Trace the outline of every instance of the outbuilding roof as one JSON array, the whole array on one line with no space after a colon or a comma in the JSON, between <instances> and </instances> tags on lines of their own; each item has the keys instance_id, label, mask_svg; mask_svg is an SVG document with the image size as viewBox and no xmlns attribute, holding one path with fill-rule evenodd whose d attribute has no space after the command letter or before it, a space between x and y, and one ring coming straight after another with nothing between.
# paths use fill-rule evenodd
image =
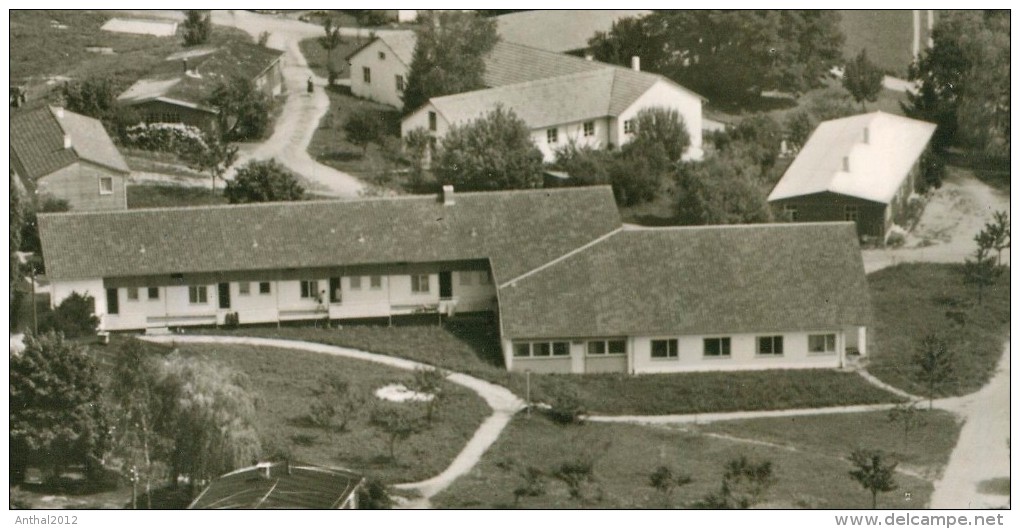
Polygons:
<instances>
[{"instance_id":1,"label":"outbuilding roof","mask_svg":"<svg viewBox=\"0 0 1020 529\"><path fill-rule=\"evenodd\" d=\"M507 14L496 17L497 31L501 38L507 42L529 45L556 52L564 52L588 48L588 41L598 32L607 32L611 30L613 23L622 18L643 16L652 12L647 10L535 10Z\"/></svg>"},{"instance_id":2,"label":"outbuilding roof","mask_svg":"<svg viewBox=\"0 0 1020 529\"><path fill-rule=\"evenodd\" d=\"M364 481L364 477L346 470L322 467L300 463L279 462L275 463L265 463L233 471L213 480L188 508L194 509L339 509L356 491L358 486Z\"/></svg>"},{"instance_id":3,"label":"outbuilding roof","mask_svg":"<svg viewBox=\"0 0 1020 529\"><path fill-rule=\"evenodd\" d=\"M499 285L500 311L504 334L511 338L555 338L640 335L664 335L823 330L842 325L866 325L870 320L870 302L854 223L788 223L784 224L663 228L625 228L542 267Z\"/></svg>"},{"instance_id":4,"label":"outbuilding roof","mask_svg":"<svg viewBox=\"0 0 1020 529\"><path fill-rule=\"evenodd\" d=\"M772 201L825 192L841 194L881 203L889 203L926 148L936 128L934 124L878 111L824 122L818 126L770 194L768 200Z\"/></svg>"},{"instance_id":5,"label":"outbuilding roof","mask_svg":"<svg viewBox=\"0 0 1020 529\"><path fill-rule=\"evenodd\" d=\"M48 275L54 279L110 278L161 274L293 269L347 265L489 259L495 279L516 277L621 226L611 187L599 187L454 194L454 205L445 205L434 196L369 198L350 201L319 201L98 212L43 214L39 215L40 234Z\"/></svg>"},{"instance_id":6,"label":"outbuilding roof","mask_svg":"<svg viewBox=\"0 0 1020 529\"><path fill-rule=\"evenodd\" d=\"M11 159L17 173L26 179L36 179L68 166L80 160L85 160L118 172L129 173L130 169L108 135L101 122L93 118L74 113L64 109L46 106L33 110L15 114L10 117L10 147ZM70 146L65 145L65 135L70 141Z\"/></svg>"}]
</instances>

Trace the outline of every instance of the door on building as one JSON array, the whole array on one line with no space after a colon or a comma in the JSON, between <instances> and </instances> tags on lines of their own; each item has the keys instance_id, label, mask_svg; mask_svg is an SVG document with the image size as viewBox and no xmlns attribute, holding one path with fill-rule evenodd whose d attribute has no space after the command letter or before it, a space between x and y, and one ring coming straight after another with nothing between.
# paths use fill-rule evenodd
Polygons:
<instances>
[{"instance_id":1,"label":"door on building","mask_svg":"<svg viewBox=\"0 0 1020 529\"><path fill-rule=\"evenodd\" d=\"M439 293L440 299L452 299L452 272L448 271L443 271L439 273Z\"/></svg>"},{"instance_id":2,"label":"door on building","mask_svg":"<svg viewBox=\"0 0 1020 529\"><path fill-rule=\"evenodd\" d=\"M230 283L218 283L218 301L220 309L231 309Z\"/></svg>"},{"instance_id":3,"label":"door on building","mask_svg":"<svg viewBox=\"0 0 1020 529\"><path fill-rule=\"evenodd\" d=\"M329 280L329 299L330 303L342 303L342 296L341 277L331 277Z\"/></svg>"},{"instance_id":4,"label":"door on building","mask_svg":"<svg viewBox=\"0 0 1020 529\"><path fill-rule=\"evenodd\" d=\"M119 306L118 289L114 288L106 289L107 314L119 314Z\"/></svg>"}]
</instances>

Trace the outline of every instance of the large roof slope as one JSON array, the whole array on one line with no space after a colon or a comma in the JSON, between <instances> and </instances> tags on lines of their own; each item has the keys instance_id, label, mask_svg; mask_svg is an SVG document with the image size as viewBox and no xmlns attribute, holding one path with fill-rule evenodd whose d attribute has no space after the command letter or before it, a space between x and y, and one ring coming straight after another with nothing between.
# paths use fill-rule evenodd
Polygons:
<instances>
[{"instance_id":1,"label":"large roof slope","mask_svg":"<svg viewBox=\"0 0 1020 529\"><path fill-rule=\"evenodd\" d=\"M136 210L104 213L72 213L40 215L40 233L49 276L58 280L162 274L320 267L361 264L441 261L490 258L496 280L514 277L554 259L621 226L610 187L455 194L455 205L445 206L433 196L366 199L353 201L317 201L248 205Z\"/></svg>"},{"instance_id":2,"label":"large roof slope","mask_svg":"<svg viewBox=\"0 0 1020 529\"><path fill-rule=\"evenodd\" d=\"M874 112L823 122L818 126L770 194L770 201L825 192L830 192L888 204L925 149L936 128L934 124L880 112Z\"/></svg>"},{"instance_id":3,"label":"large roof slope","mask_svg":"<svg viewBox=\"0 0 1020 529\"><path fill-rule=\"evenodd\" d=\"M25 178L32 179L44 176L81 160L85 160L127 174L130 170L99 120L54 107L43 107L38 109L11 115L10 120L10 152L16 171ZM71 148L65 148L64 135L70 136Z\"/></svg>"},{"instance_id":4,"label":"large roof slope","mask_svg":"<svg viewBox=\"0 0 1020 529\"><path fill-rule=\"evenodd\" d=\"M507 14L496 17L497 30L501 38L507 42L529 45L556 52L564 52L587 48L589 39L599 32L608 32L617 20L628 17L640 17L652 12L647 10L534 10Z\"/></svg>"},{"instance_id":5,"label":"large roof slope","mask_svg":"<svg viewBox=\"0 0 1020 529\"><path fill-rule=\"evenodd\" d=\"M625 229L545 267L500 286L500 308L504 334L514 338L698 334L829 329L840 324L868 324L870 307L856 232L853 223L797 224L644 229Z\"/></svg>"},{"instance_id":6,"label":"large roof slope","mask_svg":"<svg viewBox=\"0 0 1020 529\"><path fill-rule=\"evenodd\" d=\"M264 464L237 470L215 479L190 505L189 509L293 509L298 508L321 509L337 509L347 500L364 478L347 470L327 468L292 462Z\"/></svg>"}]
</instances>

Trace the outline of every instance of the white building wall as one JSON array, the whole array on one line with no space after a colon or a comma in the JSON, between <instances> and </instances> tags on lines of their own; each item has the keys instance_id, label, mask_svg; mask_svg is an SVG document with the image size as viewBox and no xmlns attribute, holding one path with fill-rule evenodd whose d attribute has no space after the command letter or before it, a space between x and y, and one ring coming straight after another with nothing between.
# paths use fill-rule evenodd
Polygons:
<instances>
[{"instance_id":1,"label":"white building wall","mask_svg":"<svg viewBox=\"0 0 1020 529\"><path fill-rule=\"evenodd\" d=\"M556 151L566 147L572 143L578 147L607 148L610 143L610 120L606 117L596 119L557 125L549 127L537 128L532 129L531 134L532 140L543 154L544 161L551 162L555 160ZM591 121L594 126L594 135L584 136L584 123ZM548 142L548 131L553 128L557 129L557 141L553 143Z\"/></svg>"},{"instance_id":2,"label":"white building wall","mask_svg":"<svg viewBox=\"0 0 1020 529\"><path fill-rule=\"evenodd\" d=\"M432 103L427 103L403 119L401 123L401 137L405 138L410 131L420 128L428 132L438 139L445 137L451 125ZM437 117L437 126L435 131L429 131L429 112L435 112Z\"/></svg>"},{"instance_id":3,"label":"white building wall","mask_svg":"<svg viewBox=\"0 0 1020 529\"><path fill-rule=\"evenodd\" d=\"M466 312L488 311L496 309L496 291L488 271L461 271L452 273L453 289L453 296L456 300L456 312Z\"/></svg>"},{"instance_id":4,"label":"white building wall","mask_svg":"<svg viewBox=\"0 0 1020 529\"><path fill-rule=\"evenodd\" d=\"M663 107L676 109L683 119L691 141L684 159L699 160L703 157L702 140L702 100L696 96L664 81L658 81L629 107L619 115L613 124L613 129L610 134L610 140L615 146L619 146L630 141L630 134L624 134L624 122L634 119L641 110L653 107Z\"/></svg>"},{"instance_id":5,"label":"white building wall","mask_svg":"<svg viewBox=\"0 0 1020 529\"><path fill-rule=\"evenodd\" d=\"M377 39L350 58L351 86L352 95L368 99L399 108L403 108L402 91L397 91L396 82L396 75L402 75L406 84L409 69L409 65L404 64L382 40ZM371 82L365 82L364 73L364 68L368 68L371 72Z\"/></svg>"},{"instance_id":6,"label":"white building wall","mask_svg":"<svg viewBox=\"0 0 1020 529\"><path fill-rule=\"evenodd\" d=\"M731 339L731 357L704 357L704 338L724 336L718 335L636 337L632 340L633 372L638 373L660 373L694 371L742 370L810 368L840 368L844 344L843 333L837 330L807 332L744 334L728 335ZM808 334L836 334L836 351L831 353L808 353ZM665 359L651 357L651 340L678 338L678 357ZM757 337L762 336L783 336L783 355L765 356L757 354Z\"/></svg>"}]
</instances>

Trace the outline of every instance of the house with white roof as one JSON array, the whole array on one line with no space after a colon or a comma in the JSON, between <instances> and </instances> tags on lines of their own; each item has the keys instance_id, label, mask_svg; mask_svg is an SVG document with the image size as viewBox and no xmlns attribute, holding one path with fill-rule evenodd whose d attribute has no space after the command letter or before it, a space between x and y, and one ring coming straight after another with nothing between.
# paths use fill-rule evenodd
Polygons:
<instances>
[{"instance_id":1,"label":"house with white roof","mask_svg":"<svg viewBox=\"0 0 1020 529\"><path fill-rule=\"evenodd\" d=\"M873 237L883 241L912 194L918 189L922 156L926 151L937 125L879 111L823 122L818 126L768 197L769 202L782 207L789 220L796 222L855 221L860 236Z\"/></svg>"}]
</instances>

